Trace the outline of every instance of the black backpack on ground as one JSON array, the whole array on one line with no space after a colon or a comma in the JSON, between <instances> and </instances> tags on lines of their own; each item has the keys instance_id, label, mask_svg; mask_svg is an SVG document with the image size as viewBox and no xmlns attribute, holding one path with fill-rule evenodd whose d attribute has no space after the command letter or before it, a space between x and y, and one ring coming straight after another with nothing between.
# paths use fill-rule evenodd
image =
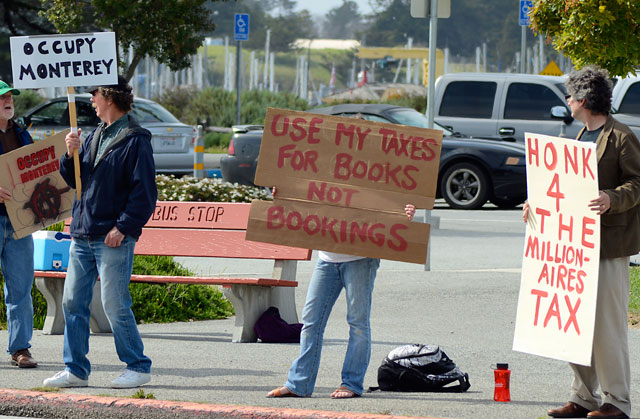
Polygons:
<instances>
[{"instance_id":1,"label":"black backpack on ground","mask_svg":"<svg viewBox=\"0 0 640 419\"><path fill-rule=\"evenodd\" d=\"M383 361L378 370L378 387L371 387L369 391L379 390L388 391L415 392L466 392L470 387L468 374L462 372L450 358L436 345L428 345L414 344L401 346L391 351ZM456 381L456 385L450 385Z\"/></svg>"}]
</instances>

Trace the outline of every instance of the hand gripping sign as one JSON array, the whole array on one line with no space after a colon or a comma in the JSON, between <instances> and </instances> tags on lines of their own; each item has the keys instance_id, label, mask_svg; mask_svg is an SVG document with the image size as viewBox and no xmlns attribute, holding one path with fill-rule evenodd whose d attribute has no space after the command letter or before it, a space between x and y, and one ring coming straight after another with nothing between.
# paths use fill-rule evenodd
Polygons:
<instances>
[{"instance_id":1,"label":"hand gripping sign","mask_svg":"<svg viewBox=\"0 0 640 419\"><path fill-rule=\"evenodd\" d=\"M12 69L14 88L67 87L71 130L77 134L77 123L74 86L104 85L117 84L117 63L115 43L115 33L111 32L102 33L66 34L10 37ZM80 168L78 152L74 151L74 164L76 180L76 195L79 200L81 193Z\"/></svg>"},{"instance_id":2,"label":"hand gripping sign","mask_svg":"<svg viewBox=\"0 0 640 419\"><path fill-rule=\"evenodd\" d=\"M413 203L417 208L433 208L442 141L442 131L349 118L270 108L267 112L255 180L255 184L277 187L275 202L253 201L246 236L250 240L364 256L425 264L430 225L410 222L404 213L405 204Z\"/></svg>"},{"instance_id":3,"label":"hand gripping sign","mask_svg":"<svg viewBox=\"0 0 640 419\"><path fill-rule=\"evenodd\" d=\"M558 359L584 365L590 365L593 337L598 279L600 244L600 217L588 208L589 202L598 196L597 162L595 144L537 134L525 133L529 211L522 267L521 285L518 302L513 349L524 352Z\"/></svg>"}]
</instances>

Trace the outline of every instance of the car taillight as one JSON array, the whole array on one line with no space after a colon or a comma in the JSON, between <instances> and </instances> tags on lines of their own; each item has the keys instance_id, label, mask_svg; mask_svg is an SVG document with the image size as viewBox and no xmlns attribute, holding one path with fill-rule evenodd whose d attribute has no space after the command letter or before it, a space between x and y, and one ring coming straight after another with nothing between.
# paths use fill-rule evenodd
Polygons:
<instances>
[{"instance_id":1,"label":"car taillight","mask_svg":"<svg viewBox=\"0 0 640 419\"><path fill-rule=\"evenodd\" d=\"M235 152L233 139L231 139L229 144L228 151L228 155L235 155Z\"/></svg>"}]
</instances>

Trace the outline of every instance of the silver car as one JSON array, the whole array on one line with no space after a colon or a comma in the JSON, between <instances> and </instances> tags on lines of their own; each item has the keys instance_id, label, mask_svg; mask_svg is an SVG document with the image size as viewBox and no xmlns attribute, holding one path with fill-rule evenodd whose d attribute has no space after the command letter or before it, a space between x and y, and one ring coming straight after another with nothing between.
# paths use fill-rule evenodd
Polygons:
<instances>
[{"instance_id":1,"label":"silver car","mask_svg":"<svg viewBox=\"0 0 640 419\"><path fill-rule=\"evenodd\" d=\"M156 171L162 173L185 174L193 173L194 159L194 145L197 134L196 127L182 123L168 111L156 102L135 97L133 105L132 113L141 125L152 133L152 142ZM33 108L27 112L19 119L28 129L35 141L55 134L70 127L67 97L59 97L47 101ZM85 138L100 122L90 101L91 94L78 94L76 98L76 108L78 127L82 128L82 133Z\"/></svg>"}]
</instances>

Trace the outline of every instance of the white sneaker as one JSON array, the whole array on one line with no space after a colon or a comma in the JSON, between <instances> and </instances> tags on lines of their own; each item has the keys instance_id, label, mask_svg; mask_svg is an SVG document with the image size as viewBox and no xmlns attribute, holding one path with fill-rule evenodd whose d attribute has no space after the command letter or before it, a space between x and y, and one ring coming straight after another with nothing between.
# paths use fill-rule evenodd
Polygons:
<instances>
[{"instance_id":1,"label":"white sneaker","mask_svg":"<svg viewBox=\"0 0 640 419\"><path fill-rule=\"evenodd\" d=\"M68 370L64 370L59 372L53 376L44 380L42 384L46 387L66 388L69 387L88 387L88 379L82 379L69 372Z\"/></svg>"},{"instance_id":2,"label":"white sneaker","mask_svg":"<svg viewBox=\"0 0 640 419\"><path fill-rule=\"evenodd\" d=\"M151 377L150 373L143 373L134 371L129 369L125 369L119 377L112 381L111 386L113 388L132 388L141 386L151 381Z\"/></svg>"}]
</instances>

